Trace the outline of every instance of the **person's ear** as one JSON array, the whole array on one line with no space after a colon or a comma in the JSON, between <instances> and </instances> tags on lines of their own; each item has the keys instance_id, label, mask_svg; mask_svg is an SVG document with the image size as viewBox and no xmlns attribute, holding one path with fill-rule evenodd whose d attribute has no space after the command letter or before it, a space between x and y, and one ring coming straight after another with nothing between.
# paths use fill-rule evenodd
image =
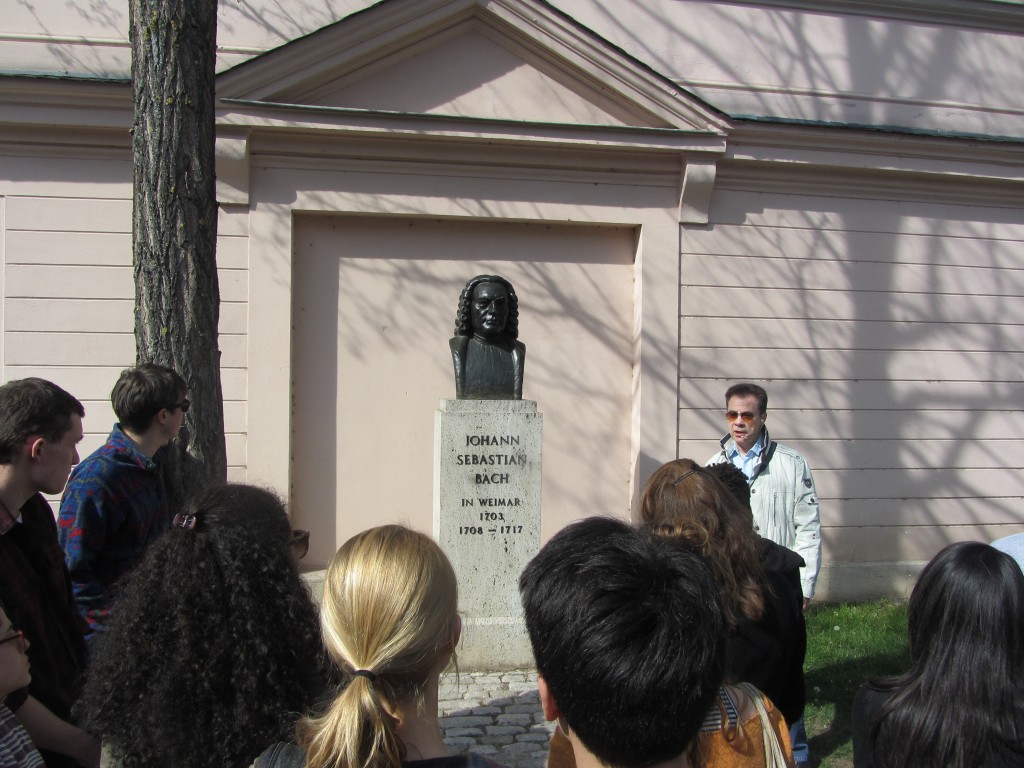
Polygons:
<instances>
[{"instance_id":1,"label":"person's ear","mask_svg":"<svg viewBox=\"0 0 1024 768\"><path fill-rule=\"evenodd\" d=\"M552 693L544 677L538 672L538 691L541 705L544 716L547 721L552 721L560 719L561 715L560 711Z\"/></svg>"},{"instance_id":2,"label":"person's ear","mask_svg":"<svg viewBox=\"0 0 1024 768\"><path fill-rule=\"evenodd\" d=\"M451 637L451 649L454 650L458 645L461 639L462 625L462 619L460 615L456 613L452 626Z\"/></svg>"},{"instance_id":3,"label":"person's ear","mask_svg":"<svg viewBox=\"0 0 1024 768\"><path fill-rule=\"evenodd\" d=\"M34 436L27 440L29 458L37 461L41 459L46 440L40 436Z\"/></svg>"}]
</instances>

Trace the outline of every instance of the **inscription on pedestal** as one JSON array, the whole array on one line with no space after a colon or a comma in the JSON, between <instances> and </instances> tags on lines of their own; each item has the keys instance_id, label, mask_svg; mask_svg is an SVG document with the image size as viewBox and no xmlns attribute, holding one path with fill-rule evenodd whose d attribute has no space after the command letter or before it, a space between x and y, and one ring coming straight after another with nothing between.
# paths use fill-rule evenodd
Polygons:
<instances>
[{"instance_id":1,"label":"inscription on pedestal","mask_svg":"<svg viewBox=\"0 0 1024 768\"><path fill-rule=\"evenodd\" d=\"M536 402L517 400L443 400L435 421L434 535L453 563L459 581L460 607L464 620L463 644L459 650L460 666L467 668L512 668L533 663L522 619L518 591L518 575L539 548L541 475L541 415L536 410Z\"/></svg>"}]
</instances>

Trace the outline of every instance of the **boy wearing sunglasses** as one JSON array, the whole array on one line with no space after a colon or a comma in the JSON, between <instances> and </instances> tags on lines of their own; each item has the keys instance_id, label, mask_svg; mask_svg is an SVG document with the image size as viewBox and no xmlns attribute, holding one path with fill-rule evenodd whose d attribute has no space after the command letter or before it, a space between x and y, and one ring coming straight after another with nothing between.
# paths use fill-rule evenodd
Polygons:
<instances>
[{"instance_id":1,"label":"boy wearing sunglasses","mask_svg":"<svg viewBox=\"0 0 1024 768\"><path fill-rule=\"evenodd\" d=\"M70 571L76 604L89 626L87 638L104 629L113 585L140 559L148 544L170 527L173 514L154 455L177 436L190 405L186 381L172 369L154 364L145 364L123 371L111 392L111 404L118 419L105 444L80 463L72 473L61 502L58 522L60 542Z\"/></svg>"}]
</instances>

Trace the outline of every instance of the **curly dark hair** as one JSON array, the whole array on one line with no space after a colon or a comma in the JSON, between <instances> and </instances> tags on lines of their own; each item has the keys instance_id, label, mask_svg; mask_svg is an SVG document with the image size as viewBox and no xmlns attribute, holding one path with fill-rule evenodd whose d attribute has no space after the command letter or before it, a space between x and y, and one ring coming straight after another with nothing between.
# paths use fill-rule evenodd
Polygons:
<instances>
[{"instance_id":1,"label":"curly dark hair","mask_svg":"<svg viewBox=\"0 0 1024 768\"><path fill-rule=\"evenodd\" d=\"M730 462L722 462L707 466L703 468L722 483L745 509L751 510L751 493L747 478L741 470Z\"/></svg>"},{"instance_id":2,"label":"curly dark hair","mask_svg":"<svg viewBox=\"0 0 1024 768\"><path fill-rule=\"evenodd\" d=\"M518 338L518 298L510 282L503 277L492 275L478 275L468 282L460 295L459 304L456 317L454 333L455 336L473 336L473 329L471 315L471 303L474 289L479 285L485 283L495 283L501 285L506 289L509 301L508 317L503 335L513 339Z\"/></svg>"},{"instance_id":3,"label":"curly dark hair","mask_svg":"<svg viewBox=\"0 0 1024 768\"><path fill-rule=\"evenodd\" d=\"M323 652L317 612L289 551L290 526L281 500L269 490L229 483L203 492L191 505L193 527L173 527L150 547L142 562L126 579L126 586L114 604L107 632L98 636L82 695L74 709L83 726L101 735L125 768L217 767L248 766L270 743L291 739L298 717L308 711L323 688Z\"/></svg>"}]
</instances>

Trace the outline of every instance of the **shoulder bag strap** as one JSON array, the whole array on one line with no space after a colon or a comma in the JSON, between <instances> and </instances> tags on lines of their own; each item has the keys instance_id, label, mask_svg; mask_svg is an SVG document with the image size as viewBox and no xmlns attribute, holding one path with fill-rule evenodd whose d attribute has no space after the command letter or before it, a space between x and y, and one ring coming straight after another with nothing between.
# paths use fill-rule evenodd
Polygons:
<instances>
[{"instance_id":1,"label":"shoulder bag strap","mask_svg":"<svg viewBox=\"0 0 1024 768\"><path fill-rule=\"evenodd\" d=\"M761 692L754 686L749 683L741 683L736 686L742 690L750 697L759 716L761 722L762 734L764 743L765 763L766 768L787 768L788 764L776 733L772 726L771 720L764 703Z\"/></svg>"}]
</instances>

